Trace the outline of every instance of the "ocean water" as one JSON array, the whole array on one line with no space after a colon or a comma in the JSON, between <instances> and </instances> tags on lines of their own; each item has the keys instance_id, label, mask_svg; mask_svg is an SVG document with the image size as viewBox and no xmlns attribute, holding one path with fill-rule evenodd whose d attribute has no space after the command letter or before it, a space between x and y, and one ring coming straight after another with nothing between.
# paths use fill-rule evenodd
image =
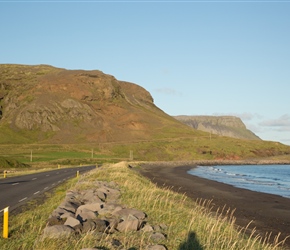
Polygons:
<instances>
[{"instance_id":1,"label":"ocean water","mask_svg":"<svg viewBox=\"0 0 290 250\"><path fill-rule=\"evenodd\" d=\"M290 198L290 165L228 165L226 166L199 166L188 171L188 175L189 174L208 179L213 180L224 183L229 184L236 187L248 189L254 191L261 192L278 195L288 198Z\"/></svg>"}]
</instances>

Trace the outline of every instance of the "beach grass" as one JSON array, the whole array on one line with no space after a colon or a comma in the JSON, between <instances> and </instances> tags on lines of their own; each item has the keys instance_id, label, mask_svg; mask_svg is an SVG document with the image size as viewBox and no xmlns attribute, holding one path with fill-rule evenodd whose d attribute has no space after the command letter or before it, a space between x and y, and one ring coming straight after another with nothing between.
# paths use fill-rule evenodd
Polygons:
<instances>
[{"instance_id":1,"label":"beach grass","mask_svg":"<svg viewBox=\"0 0 290 250\"><path fill-rule=\"evenodd\" d=\"M282 241L277 237L275 242L269 242L269 239L257 236L254 231L248 232L247 228L241 229L236 228L233 211L227 210L227 216L222 216L221 211L226 208L221 208L219 212L215 212L211 210L211 202L206 200L193 201L186 196L175 192L168 188L159 188L132 168L125 162L121 162L116 164L105 164L101 168L97 168L89 173L83 175L78 179L74 178L61 186L55 189L54 194L48 196L43 204L35 208L12 217L10 223L11 226L9 239L0 239L0 244L3 249L47 249L51 250L55 249L77 249L97 247L101 249L112 249L109 242L117 238L122 244L122 249L146 249L146 246L153 244L148 234L142 231L133 233L124 233L120 232L112 234L99 234L93 231L83 235L79 235L66 239L53 240L51 239L42 240L42 232L46 224L47 219L52 211L59 205L68 189L79 190L94 188L93 183L95 180L104 181L115 181L121 190L121 203L127 206L142 210L147 214L147 222L151 225L165 225L166 240L158 243L166 245L168 249L184 250L195 249L199 250L204 249L237 249L266 250L281 249Z\"/></svg>"}]
</instances>

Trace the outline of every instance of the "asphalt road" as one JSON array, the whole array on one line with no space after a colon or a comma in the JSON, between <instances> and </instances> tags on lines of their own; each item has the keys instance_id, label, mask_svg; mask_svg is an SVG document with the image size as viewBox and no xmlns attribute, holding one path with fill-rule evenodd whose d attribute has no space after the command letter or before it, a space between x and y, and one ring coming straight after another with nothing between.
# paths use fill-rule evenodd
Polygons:
<instances>
[{"instance_id":1,"label":"asphalt road","mask_svg":"<svg viewBox=\"0 0 290 250\"><path fill-rule=\"evenodd\" d=\"M76 176L78 170L80 174L95 168L97 166L89 166L59 169L50 171L32 174L14 177L9 177L4 179L0 179L0 213L5 208L9 206L9 212L15 209L19 206L43 193L53 188L71 178Z\"/></svg>"}]
</instances>

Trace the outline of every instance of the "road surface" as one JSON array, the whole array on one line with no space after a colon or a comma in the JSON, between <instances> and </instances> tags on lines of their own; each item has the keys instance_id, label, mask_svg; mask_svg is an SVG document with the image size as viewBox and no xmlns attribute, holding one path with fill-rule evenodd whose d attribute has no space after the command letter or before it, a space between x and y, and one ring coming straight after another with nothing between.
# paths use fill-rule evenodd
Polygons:
<instances>
[{"instance_id":1,"label":"road surface","mask_svg":"<svg viewBox=\"0 0 290 250\"><path fill-rule=\"evenodd\" d=\"M9 212L15 209L19 206L43 193L53 188L71 178L76 176L78 170L80 174L95 168L96 166L94 165L92 166L77 167L71 168L66 168L26 175L14 177L9 177L4 179L0 179L0 212L2 212L4 208L9 206Z\"/></svg>"}]
</instances>

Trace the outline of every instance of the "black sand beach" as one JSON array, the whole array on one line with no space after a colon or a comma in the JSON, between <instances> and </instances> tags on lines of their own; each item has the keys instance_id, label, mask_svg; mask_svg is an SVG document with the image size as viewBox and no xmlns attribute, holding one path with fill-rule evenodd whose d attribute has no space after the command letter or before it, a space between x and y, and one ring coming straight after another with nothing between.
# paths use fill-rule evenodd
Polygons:
<instances>
[{"instance_id":1,"label":"black sand beach","mask_svg":"<svg viewBox=\"0 0 290 250\"><path fill-rule=\"evenodd\" d=\"M236 219L236 226L246 227L251 221L249 228L251 229L255 228L257 233L262 236L268 235L271 231L273 236L281 233L279 240L283 240L285 237L290 236L290 199L275 195L267 194L234 187L230 185L225 184L210 180L205 179L187 174L187 171L193 167L187 166L172 166L164 164L155 164L150 164L142 165L140 172L142 175L148 178L159 186L164 186L172 188L172 190L185 194L194 200L201 199L212 200L213 210L220 209L226 205L226 208L235 209L234 216ZM290 249L290 238L285 240L284 249Z\"/></svg>"}]
</instances>

